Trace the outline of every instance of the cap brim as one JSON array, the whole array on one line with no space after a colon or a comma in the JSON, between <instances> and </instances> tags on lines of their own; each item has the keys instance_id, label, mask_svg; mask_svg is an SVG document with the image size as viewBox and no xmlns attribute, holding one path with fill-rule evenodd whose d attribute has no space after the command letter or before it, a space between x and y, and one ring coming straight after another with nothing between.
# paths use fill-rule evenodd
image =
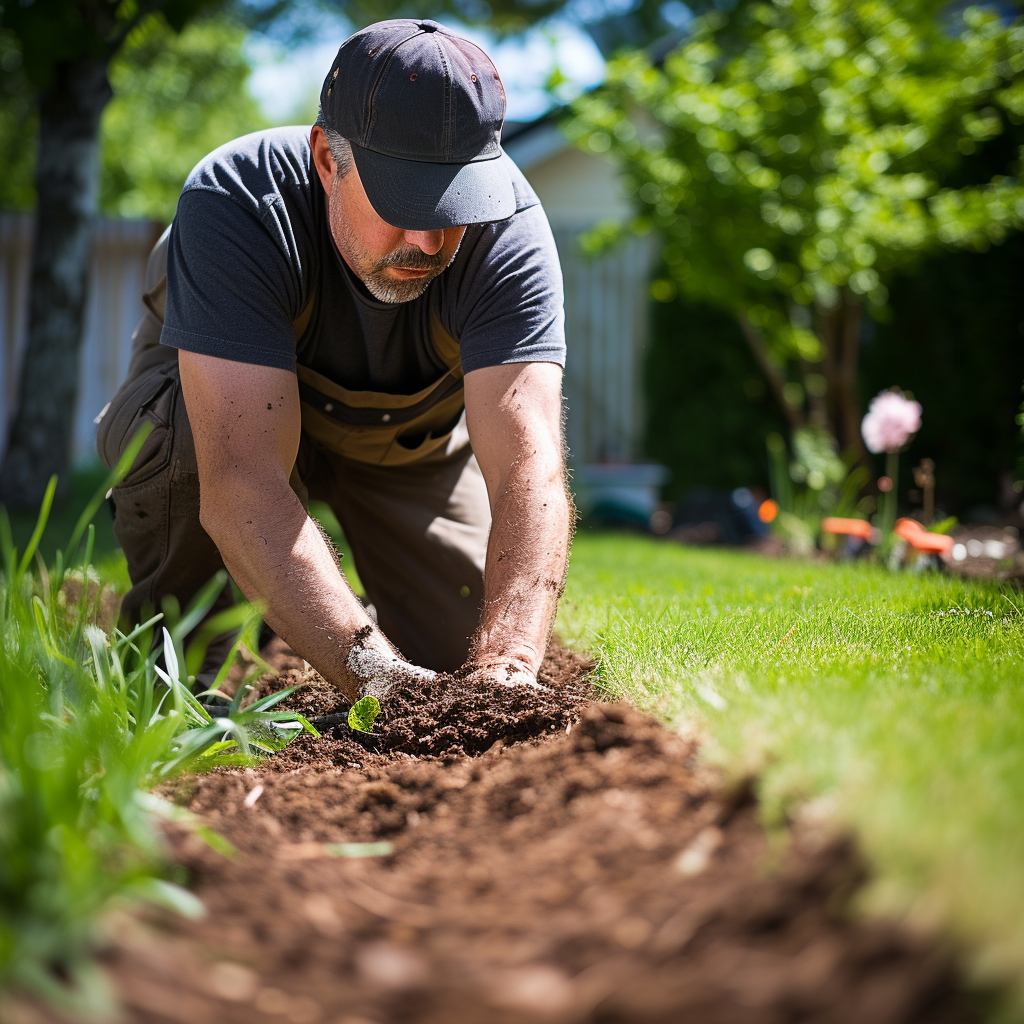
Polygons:
<instances>
[{"instance_id":1,"label":"cap brim","mask_svg":"<svg viewBox=\"0 0 1024 1024\"><path fill-rule=\"evenodd\" d=\"M351 148L363 187L373 208L388 223L404 230L432 230L504 220L516 212L516 201L508 159L503 152L498 158L464 164L444 164L413 161L386 156L353 144Z\"/></svg>"}]
</instances>

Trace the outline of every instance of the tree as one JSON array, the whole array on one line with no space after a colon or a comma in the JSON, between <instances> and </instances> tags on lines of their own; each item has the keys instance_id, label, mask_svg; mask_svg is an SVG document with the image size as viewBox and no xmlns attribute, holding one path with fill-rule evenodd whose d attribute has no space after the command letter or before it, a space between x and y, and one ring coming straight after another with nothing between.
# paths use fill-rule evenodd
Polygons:
<instances>
[{"instance_id":1,"label":"tree","mask_svg":"<svg viewBox=\"0 0 1024 1024\"><path fill-rule=\"evenodd\" d=\"M133 29L158 11L176 31L214 0L37 0L32 3L0 0L0 27L19 43L23 73L37 95L38 137L35 168L36 216L32 248L27 346L19 382L18 405L0 475L0 501L15 507L37 505L50 475L67 467L77 384L77 368L93 228L97 208L100 118L112 94L107 68Z\"/></svg>"},{"instance_id":2,"label":"tree","mask_svg":"<svg viewBox=\"0 0 1024 1024\"><path fill-rule=\"evenodd\" d=\"M640 211L631 229L660 231L667 274L651 285L655 298L685 297L717 306L735 317L791 427L814 426L830 432L844 448L863 458L855 390L860 319L865 309L884 316L891 276L939 248L985 249L1024 225L1024 188L1020 180L1024 115L1024 23L1007 24L994 12L969 8L958 23L944 16L939 0L908 0L898 5L869 0L778 0L748 4L728 21L715 11L696 21L692 35L657 68L641 53L614 62L605 87L577 100L567 129L580 144L617 160ZM980 174L976 153L1001 149L1003 174ZM624 227L610 224L590 240L595 248L612 242Z\"/></svg>"},{"instance_id":3,"label":"tree","mask_svg":"<svg viewBox=\"0 0 1024 1024\"><path fill-rule=\"evenodd\" d=\"M171 222L184 179L203 156L229 140L269 126L256 101L246 89L251 68L243 52L246 30L236 19L220 16L199 18L177 34L155 19L135 30L111 65L110 78L115 95L103 115L101 137L100 210L112 216L153 218L166 224Z\"/></svg>"}]
</instances>

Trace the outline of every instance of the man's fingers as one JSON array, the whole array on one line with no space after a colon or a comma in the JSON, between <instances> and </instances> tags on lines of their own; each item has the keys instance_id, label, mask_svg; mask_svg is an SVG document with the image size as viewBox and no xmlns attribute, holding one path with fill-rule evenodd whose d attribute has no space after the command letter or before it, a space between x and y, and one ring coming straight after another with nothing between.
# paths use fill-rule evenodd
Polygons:
<instances>
[{"instance_id":1,"label":"man's fingers","mask_svg":"<svg viewBox=\"0 0 1024 1024\"><path fill-rule=\"evenodd\" d=\"M486 682L510 687L523 686L542 691L549 689L538 682L536 675L526 664L515 659L511 659L477 667L472 670L467 678L471 681Z\"/></svg>"},{"instance_id":2,"label":"man's fingers","mask_svg":"<svg viewBox=\"0 0 1024 1024\"><path fill-rule=\"evenodd\" d=\"M360 695L371 695L381 698L385 697L395 685L401 682L411 682L429 683L435 678L436 672L408 663L391 652L380 648L373 648L356 644L350 652L347 661L348 668L359 680Z\"/></svg>"}]
</instances>

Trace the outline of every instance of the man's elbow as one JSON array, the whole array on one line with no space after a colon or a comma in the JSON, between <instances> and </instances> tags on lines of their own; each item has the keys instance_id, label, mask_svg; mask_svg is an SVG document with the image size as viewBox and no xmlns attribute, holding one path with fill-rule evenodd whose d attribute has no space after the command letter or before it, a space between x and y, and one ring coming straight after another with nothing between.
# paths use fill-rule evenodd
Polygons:
<instances>
[{"instance_id":1,"label":"man's elbow","mask_svg":"<svg viewBox=\"0 0 1024 1024\"><path fill-rule=\"evenodd\" d=\"M234 503L225 500L222 495L209 493L213 488L200 487L200 525L223 555L226 547L229 547L233 538L237 540L239 536L239 528Z\"/></svg>"},{"instance_id":2,"label":"man's elbow","mask_svg":"<svg viewBox=\"0 0 1024 1024\"><path fill-rule=\"evenodd\" d=\"M254 517L255 497L245 485L246 481L228 471L211 472L200 473L200 524L221 552L242 540Z\"/></svg>"}]
</instances>

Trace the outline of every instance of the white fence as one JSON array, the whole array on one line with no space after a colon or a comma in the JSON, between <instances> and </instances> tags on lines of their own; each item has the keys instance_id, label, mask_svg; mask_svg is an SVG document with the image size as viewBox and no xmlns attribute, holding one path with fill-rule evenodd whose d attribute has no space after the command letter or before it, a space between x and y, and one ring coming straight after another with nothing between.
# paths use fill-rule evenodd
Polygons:
<instances>
[{"instance_id":1,"label":"white fence","mask_svg":"<svg viewBox=\"0 0 1024 1024\"><path fill-rule=\"evenodd\" d=\"M103 220L97 224L87 300L85 326L79 369L79 397L75 412L72 451L75 461L94 459L95 417L118 388L126 372L130 351L131 336L143 312L141 301L147 257L162 227L151 221ZM27 298L32 228L31 216L0 214L0 453L5 449L8 428L17 402L18 370L26 341L27 323Z\"/></svg>"},{"instance_id":2,"label":"white fence","mask_svg":"<svg viewBox=\"0 0 1024 1024\"><path fill-rule=\"evenodd\" d=\"M554 230L564 277L567 350L565 392L568 409L566 431L571 457L576 464L632 461L640 452L643 427L642 364L647 335L648 288L652 248L649 238L627 238L613 251L598 258L584 257L578 246L579 231L557 226Z\"/></svg>"}]
</instances>

